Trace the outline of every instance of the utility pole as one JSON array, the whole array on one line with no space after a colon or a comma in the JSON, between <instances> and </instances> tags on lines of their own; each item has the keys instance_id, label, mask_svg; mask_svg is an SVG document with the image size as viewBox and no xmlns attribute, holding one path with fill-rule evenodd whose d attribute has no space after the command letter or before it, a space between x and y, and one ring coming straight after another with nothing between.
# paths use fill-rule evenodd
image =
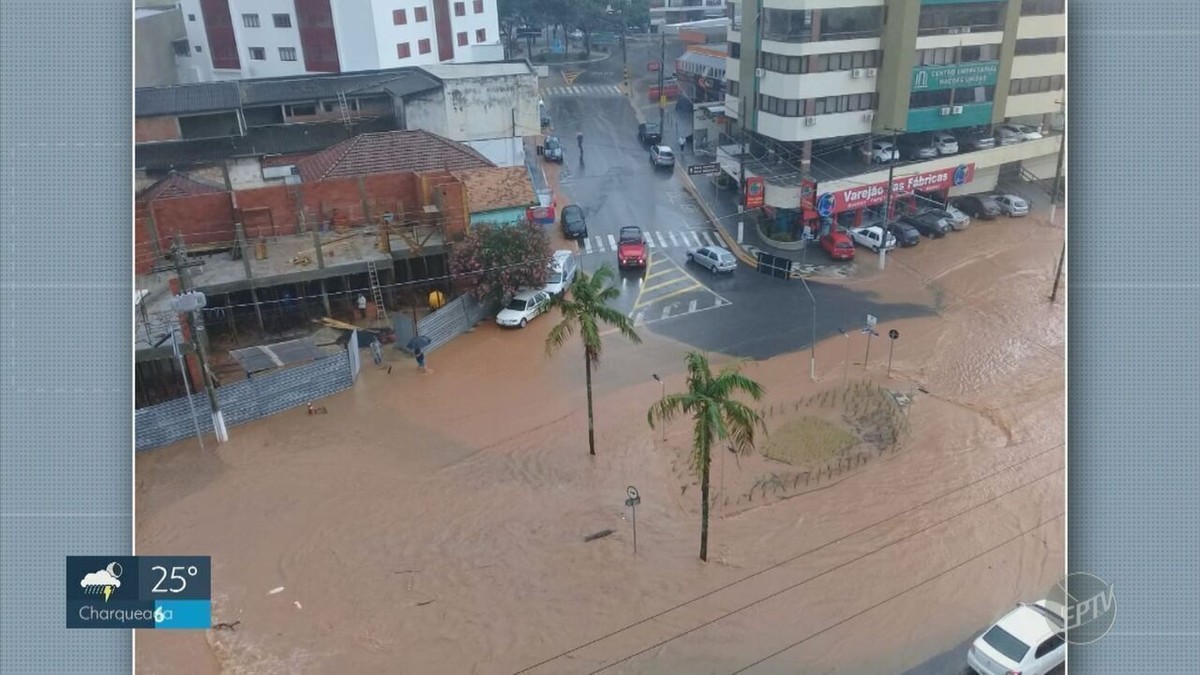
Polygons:
<instances>
[{"instance_id":1,"label":"utility pole","mask_svg":"<svg viewBox=\"0 0 1200 675\"><path fill-rule=\"evenodd\" d=\"M1056 215L1058 198L1060 189L1065 157L1065 142L1066 134L1064 125L1058 158L1056 172L1051 199L1051 224L1053 225ZM1055 303L1060 282L1065 259L1066 246L1065 239L1065 227L1064 229L1064 241L1057 267L1055 278L1050 298L1051 302Z\"/></svg>"},{"instance_id":2,"label":"utility pole","mask_svg":"<svg viewBox=\"0 0 1200 675\"><path fill-rule=\"evenodd\" d=\"M659 125L660 133L665 134L664 121L665 123L665 101L664 84L665 62L665 32L660 35L661 39L661 46L658 78L660 121Z\"/></svg>"},{"instance_id":3,"label":"utility pole","mask_svg":"<svg viewBox=\"0 0 1200 675\"><path fill-rule=\"evenodd\" d=\"M815 299L806 280L802 275L801 279L805 289L810 299L812 307L811 335L810 354L810 380L815 381L815 351L816 335L817 307Z\"/></svg>"},{"instance_id":4,"label":"utility pole","mask_svg":"<svg viewBox=\"0 0 1200 675\"><path fill-rule=\"evenodd\" d=\"M882 234L879 252L879 269L884 270L886 266L886 246L890 220L892 215L892 206L894 171L895 164L898 160L892 157L890 153L898 153L897 146L898 129L886 128L892 133L891 148L888 159L889 171L885 206L884 221L882 227Z\"/></svg>"}]
</instances>

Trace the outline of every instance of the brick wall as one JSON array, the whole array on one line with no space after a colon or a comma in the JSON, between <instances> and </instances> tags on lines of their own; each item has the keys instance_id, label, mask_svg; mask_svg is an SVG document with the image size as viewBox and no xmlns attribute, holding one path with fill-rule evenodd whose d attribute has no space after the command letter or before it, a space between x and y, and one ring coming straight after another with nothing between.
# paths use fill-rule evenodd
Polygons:
<instances>
[{"instance_id":1,"label":"brick wall","mask_svg":"<svg viewBox=\"0 0 1200 675\"><path fill-rule=\"evenodd\" d=\"M217 389L218 399L228 428L261 418L323 398L350 387L354 382L349 355L344 352L308 364L255 376ZM135 448L140 451L164 446L194 435L195 427L187 396L135 411ZM212 427L210 407L206 394L202 390L191 397L201 432L211 435Z\"/></svg>"},{"instance_id":2,"label":"brick wall","mask_svg":"<svg viewBox=\"0 0 1200 675\"><path fill-rule=\"evenodd\" d=\"M157 141L178 140L182 138L177 118L172 116L163 116L161 117L140 117L135 119L135 143L140 143Z\"/></svg>"}]
</instances>

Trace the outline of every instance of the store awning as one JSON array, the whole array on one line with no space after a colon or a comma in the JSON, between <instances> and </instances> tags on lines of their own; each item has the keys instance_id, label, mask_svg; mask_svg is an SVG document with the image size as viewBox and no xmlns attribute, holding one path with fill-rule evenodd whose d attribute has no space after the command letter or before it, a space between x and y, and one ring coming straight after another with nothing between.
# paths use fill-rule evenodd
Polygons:
<instances>
[{"instance_id":1,"label":"store awning","mask_svg":"<svg viewBox=\"0 0 1200 675\"><path fill-rule=\"evenodd\" d=\"M725 59L715 56L691 51L687 51L678 60L682 63L689 63L707 69L712 69L714 74L723 76L726 65Z\"/></svg>"}]
</instances>

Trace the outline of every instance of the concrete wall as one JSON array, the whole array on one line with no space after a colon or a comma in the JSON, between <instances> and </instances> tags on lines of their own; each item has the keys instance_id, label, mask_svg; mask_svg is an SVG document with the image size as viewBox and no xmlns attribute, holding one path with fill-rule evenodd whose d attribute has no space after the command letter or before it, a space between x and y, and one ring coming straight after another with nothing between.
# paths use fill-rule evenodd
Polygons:
<instances>
[{"instance_id":1,"label":"concrete wall","mask_svg":"<svg viewBox=\"0 0 1200 675\"><path fill-rule=\"evenodd\" d=\"M335 31L339 37L337 41L338 55L343 71L369 70L381 68L375 30L374 3L361 0L333 0L330 5ZM408 8L408 21L413 24L412 8ZM387 27L392 23L390 14L387 18ZM352 40L343 38L347 36L353 36ZM417 53L414 44L413 53ZM380 30L387 30L382 25Z\"/></svg>"},{"instance_id":2,"label":"concrete wall","mask_svg":"<svg viewBox=\"0 0 1200 675\"><path fill-rule=\"evenodd\" d=\"M524 138L518 137L465 142L464 144L476 150L498 166L506 167L517 166L523 166L525 162Z\"/></svg>"},{"instance_id":3,"label":"concrete wall","mask_svg":"<svg viewBox=\"0 0 1200 675\"><path fill-rule=\"evenodd\" d=\"M181 140L181 132L177 116L160 116L158 117L141 117L135 118L135 143L175 140Z\"/></svg>"},{"instance_id":4,"label":"concrete wall","mask_svg":"<svg viewBox=\"0 0 1200 675\"><path fill-rule=\"evenodd\" d=\"M235 190L248 189L267 186L263 178L261 162L256 156L246 158L232 158L226 161L227 169L231 187Z\"/></svg>"},{"instance_id":5,"label":"concrete wall","mask_svg":"<svg viewBox=\"0 0 1200 675\"><path fill-rule=\"evenodd\" d=\"M536 75L531 72L521 75L446 80L443 85L446 120L446 136L452 140L469 141L536 135L541 132L537 105L539 99Z\"/></svg>"},{"instance_id":6,"label":"concrete wall","mask_svg":"<svg viewBox=\"0 0 1200 675\"><path fill-rule=\"evenodd\" d=\"M167 86L180 83L181 79L176 64L173 42L187 37L181 11L177 8L139 16L135 22L135 87Z\"/></svg>"},{"instance_id":7,"label":"concrete wall","mask_svg":"<svg viewBox=\"0 0 1200 675\"><path fill-rule=\"evenodd\" d=\"M311 363L262 374L217 389L217 396L227 426L232 427L315 401L352 386L355 379L349 354L344 352ZM191 406L185 397L135 411L135 448L140 451L164 446L194 435L196 421L205 435L213 432L208 396L202 391L191 396Z\"/></svg>"},{"instance_id":8,"label":"concrete wall","mask_svg":"<svg viewBox=\"0 0 1200 675\"><path fill-rule=\"evenodd\" d=\"M447 110L444 100L444 92L439 90L429 92L407 99L404 105L404 128L411 130L418 129L428 131L435 134L447 137Z\"/></svg>"}]
</instances>

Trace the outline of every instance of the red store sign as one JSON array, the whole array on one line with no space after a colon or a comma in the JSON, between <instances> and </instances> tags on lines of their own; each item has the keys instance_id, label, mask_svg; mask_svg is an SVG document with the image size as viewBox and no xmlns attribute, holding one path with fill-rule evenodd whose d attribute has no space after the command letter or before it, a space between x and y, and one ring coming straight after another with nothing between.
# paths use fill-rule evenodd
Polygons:
<instances>
[{"instance_id":1,"label":"red store sign","mask_svg":"<svg viewBox=\"0 0 1200 675\"><path fill-rule=\"evenodd\" d=\"M892 199L918 191L933 192L972 182L975 168L974 162L949 168L897 178L893 180ZM884 203L887 198L887 181L874 184L858 186L832 192L828 192L818 195L816 204L818 213L823 217Z\"/></svg>"}]
</instances>

